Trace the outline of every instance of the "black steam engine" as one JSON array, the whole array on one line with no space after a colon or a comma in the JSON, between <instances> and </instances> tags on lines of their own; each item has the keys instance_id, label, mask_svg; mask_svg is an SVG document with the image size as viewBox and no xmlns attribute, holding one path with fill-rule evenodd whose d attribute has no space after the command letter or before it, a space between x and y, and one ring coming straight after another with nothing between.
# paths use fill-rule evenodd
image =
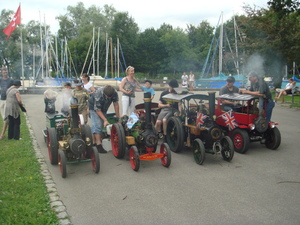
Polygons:
<instances>
[{"instance_id":1,"label":"black steam engine","mask_svg":"<svg viewBox=\"0 0 300 225\"><path fill-rule=\"evenodd\" d=\"M135 111L136 112L128 117L124 117L120 122L113 125L111 131L111 136L112 152L116 158L123 158L126 153L128 154L131 166L133 170L138 171L140 166L140 160L144 160L149 161L161 158L162 166L169 167L171 160L171 153L169 147L167 143L162 143L160 147L160 152L156 154L156 150L158 143L158 136L151 118L152 118L151 111L153 111L151 107L152 106L150 93L144 93L144 108L141 108Z\"/></svg>"},{"instance_id":2,"label":"black steam engine","mask_svg":"<svg viewBox=\"0 0 300 225\"><path fill-rule=\"evenodd\" d=\"M47 144L49 157L51 164L55 165L57 164L59 165L61 174L64 179L67 173L66 165L69 163L92 162L92 168L95 173L98 173L100 169L100 163L99 154L96 148L92 146L92 135L91 130L89 125L83 123L83 121L78 113L78 102L76 98L72 98L70 104L71 112L68 116L62 113L46 113L47 126L47 130L43 130L44 137Z\"/></svg>"}]
</instances>

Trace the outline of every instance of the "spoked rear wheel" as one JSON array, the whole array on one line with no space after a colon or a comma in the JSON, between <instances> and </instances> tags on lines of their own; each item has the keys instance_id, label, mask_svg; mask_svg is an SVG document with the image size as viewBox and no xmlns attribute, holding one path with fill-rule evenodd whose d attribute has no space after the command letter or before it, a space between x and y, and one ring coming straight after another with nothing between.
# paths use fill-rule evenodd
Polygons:
<instances>
[{"instance_id":1,"label":"spoked rear wheel","mask_svg":"<svg viewBox=\"0 0 300 225\"><path fill-rule=\"evenodd\" d=\"M138 171L140 166L139 152L138 151L136 146L131 146L129 150L130 163L132 168L134 171Z\"/></svg>"},{"instance_id":2,"label":"spoked rear wheel","mask_svg":"<svg viewBox=\"0 0 300 225\"><path fill-rule=\"evenodd\" d=\"M52 165L57 165L58 163L58 143L57 136L55 128L50 127L50 128L47 129L47 144L49 159Z\"/></svg>"},{"instance_id":3,"label":"spoked rear wheel","mask_svg":"<svg viewBox=\"0 0 300 225\"><path fill-rule=\"evenodd\" d=\"M234 146L232 141L230 137L226 136L225 137L221 139L221 144L222 148L221 150L221 154L224 160L229 162L230 161L231 161L234 155Z\"/></svg>"},{"instance_id":4,"label":"spoked rear wheel","mask_svg":"<svg viewBox=\"0 0 300 225\"><path fill-rule=\"evenodd\" d=\"M61 176L64 178L66 178L67 172L66 168L67 160L65 154L63 150L59 149L58 162L60 169Z\"/></svg>"},{"instance_id":5,"label":"spoked rear wheel","mask_svg":"<svg viewBox=\"0 0 300 225\"><path fill-rule=\"evenodd\" d=\"M169 167L171 163L171 152L168 144L166 143L162 143L160 149L160 153L164 155L161 159L161 162L164 167Z\"/></svg>"},{"instance_id":6,"label":"spoked rear wheel","mask_svg":"<svg viewBox=\"0 0 300 225\"><path fill-rule=\"evenodd\" d=\"M200 165L202 165L205 159L205 147L202 141L198 138L197 138L193 141L192 145L193 155L196 163Z\"/></svg>"},{"instance_id":7,"label":"spoked rear wheel","mask_svg":"<svg viewBox=\"0 0 300 225\"><path fill-rule=\"evenodd\" d=\"M167 125L167 142L172 152L178 152L182 151L184 143L184 138L183 127L182 127L180 119L176 117L171 117L168 122Z\"/></svg>"},{"instance_id":8,"label":"spoked rear wheel","mask_svg":"<svg viewBox=\"0 0 300 225\"><path fill-rule=\"evenodd\" d=\"M100 163L99 154L97 148L94 146L93 148L92 146L91 157L92 168L95 173L99 173L100 169Z\"/></svg>"},{"instance_id":9,"label":"spoked rear wheel","mask_svg":"<svg viewBox=\"0 0 300 225\"><path fill-rule=\"evenodd\" d=\"M117 158L123 158L125 154L126 143L125 142L125 134L124 129L121 123L116 123L115 125L114 123L111 129L111 142L113 155Z\"/></svg>"}]
</instances>

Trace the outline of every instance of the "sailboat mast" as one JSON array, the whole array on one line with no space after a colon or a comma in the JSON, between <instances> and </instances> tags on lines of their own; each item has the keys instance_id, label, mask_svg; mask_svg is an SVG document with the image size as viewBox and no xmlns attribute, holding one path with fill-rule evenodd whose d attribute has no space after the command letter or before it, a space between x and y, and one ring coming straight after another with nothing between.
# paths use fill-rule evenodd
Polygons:
<instances>
[{"instance_id":1,"label":"sailboat mast","mask_svg":"<svg viewBox=\"0 0 300 225\"><path fill-rule=\"evenodd\" d=\"M113 78L114 77L113 72L113 51L112 42L112 38L110 38L110 46L111 60L111 77Z\"/></svg>"},{"instance_id":2,"label":"sailboat mast","mask_svg":"<svg viewBox=\"0 0 300 225\"><path fill-rule=\"evenodd\" d=\"M120 46L119 42L119 38L117 38L117 77L119 78L120 64L120 56L119 51L120 53L119 44Z\"/></svg>"},{"instance_id":3,"label":"sailboat mast","mask_svg":"<svg viewBox=\"0 0 300 225\"><path fill-rule=\"evenodd\" d=\"M93 74L95 74L95 37L94 39L95 35L95 27L93 27L93 40L92 38L93 46L93 52L92 56L93 68Z\"/></svg>"},{"instance_id":4,"label":"sailboat mast","mask_svg":"<svg viewBox=\"0 0 300 225\"><path fill-rule=\"evenodd\" d=\"M40 16L40 41L41 55L41 65L42 75L42 79L44 79L44 73L43 71L44 63L43 56L44 58L43 49L43 44L42 37L43 39L41 24L41 14Z\"/></svg>"},{"instance_id":5,"label":"sailboat mast","mask_svg":"<svg viewBox=\"0 0 300 225\"><path fill-rule=\"evenodd\" d=\"M220 31L219 46L219 76L222 72L222 64L223 58L222 60L223 52L223 11L221 14L221 22Z\"/></svg>"},{"instance_id":6,"label":"sailboat mast","mask_svg":"<svg viewBox=\"0 0 300 225\"><path fill-rule=\"evenodd\" d=\"M239 67L239 58L238 51L237 36L237 26L235 18L235 16L233 17L234 21L234 26L235 42L236 58L236 66L238 76L240 74Z\"/></svg>"},{"instance_id":7,"label":"sailboat mast","mask_svg":"<svg viewBox=\"0 0 300 225\"><path fill-rule=\"evenodd\" d=\"M47 32L48 32L47 30L45 18L45 13L44 16L44 21L45 37L45 59L46 57L45 71L46 77L50 77L50 73L49 75L50 69L49 64L48 49L48 36Z\"/></svg>"},{"instance_id":8,"label":"sailboat mast","mask_svg":"<svg viewBox=\"0 0 300 225\"><path fill-rule=\"evenodd\" d=\"M105 63L106 61L105 68L105 77L107 77L108 71L108 52L109 46L108 37L108 33L106 33L106 58Z\"/></svg>"},{"instance_id":9,"label":"sailboat mast","mask_svg":"<svg viewBox=\"0 0 300 225\"><path fill-rule=\"evenodd\" d=\"M97 76L99 74L99 70L100 58L100 50L99 52L100 46L100 26L98 29L98 38L97 53Z\"/></svg>"}]
</instances>

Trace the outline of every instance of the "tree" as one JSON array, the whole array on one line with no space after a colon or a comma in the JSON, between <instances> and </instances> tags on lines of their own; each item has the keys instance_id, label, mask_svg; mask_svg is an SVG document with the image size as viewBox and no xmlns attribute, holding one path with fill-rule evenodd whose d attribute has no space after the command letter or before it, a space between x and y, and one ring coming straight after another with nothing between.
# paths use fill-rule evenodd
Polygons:
<instances>
[{"instance_id":1,"label":"tree","mask_svg":"<svg viewBox=\"0 0 300 225\"><path fill-rule=\"evenodd\" d=\"M163 72L173 72L175 75L178 71L179 72L189 71L193 65L194 61L194 54L191 50L190 45L188 38L188 36L184 33L182 29L178 28L165 33L160 40L164 45L168 56L161 60L164 64L165 71Z\"/></svg>"},{"instance_id":2,"label":"tree","mask_svg":"<svg viewBox=\"0 0 300 225\"><path fill-rule=\"evenodd\" d=\"M56 18L59 20L60 28L58 32L58 37L62 40L66 39L68 43L71 54L76 68L75 70L80 72L84 69L85 72L87 72L91 57L93 53L91 50L88 56L88 60L85 68L83 68L87 55L89 47L93 37L93 31L94 27L97 35L98 28L100 28L100 41L101 49L103 49L105 44L105 35L109 32L111 28L112 22L117 11L111 6L106 5L102 8L97 7L93 5L86 9L83 3L79 2L75 7L71 6L66 7L68 12L64 15L61 15ZM98 60L98 64L103 66L100 68L104 70L105 60L104 58ZM96 42L97 37L94 37Z\"/></svg>"},{"instance_id":3,"label":"tree","mask_svg":"<svg viewBox=\"0 0 300 225\"><path fill-rule=\"evenodd\" d=\"M110 32L110 35L115 44L118 37L122 47L122 52L125 58L127 66L130 65L134 66L137 61L137 57L136 53L138 41L138 33L139 29L133 18L128 15L128 12L121 12L116 14L113 20Z\"/></svg>"},{"instance_id":4,"label":"tree","mask_svg":"<svg viewBox=\"0 0 300 225\"><path fill-rule=\"evenodd\" d=\"M270 9L253 9L249 6L245 8L247 15L248 25L246 29L249 54L250 52L258 52L264 57L265 61L264 66L266 75L274 78L275 82L275 86L280 86L282 78L284 74L284 65L290 64L294 61L300 63L300 58L299 54L300 46L300 26L299 21L300 17L299 12L299 8L296 7L298 3L295 1L281 1L276 0L272 1L269 1Z\"/></svg>"},{"instance_id":5,"label":"tree","mask_svg":"<svg viewBox=\"0 0 300 225\"><path fill-rule=\"evenodd\" d=\"M161 45L158 33L154 28L149 28L151 29L146 29L144 32L139 35L137 50L136 54L138 55L138 60L136 64L140 71L143 71L148 74L153 78L158 74L159 70L159 63L162 57L161 56L161 51L162 49L160 47Z\"/></svg>"},{"instance_id":6,"label":"tree","mask_svg":"<svg viewBox=\"0 0 300 225\"><path fill-rule=\"evenodd\" d=\"M93 5L86 9L84 6L83 2L78 2L76 6L68 6L67 9L68 12L64 15L59 15L61 16L55 17L58 19L60 27L58 34L61 39L66 37L68 41L76 38L80 36L82 29L86 31L85 27L92 25L92 27L100 27L103 34L110 31L112 21L116 12L116 11L112 6L104 5L103 9Z\"/></svg>"},{"instance_id":7,"label":"tree","mask_svg":"<svg viewBox=\"0 0 300 225\"><path fill-rule=\"evenodd\" d=\"M206 21L204 19L197 27L191 24L187 26L187 33L189 40L191 44L192 51L194 52L196 58L193 60L195 60L195 64L193 69L191 70L196 70L201 71L207 56L207 53L210 47L210 44L213 37L214 28Z\"/></svg>"}]
</instances>

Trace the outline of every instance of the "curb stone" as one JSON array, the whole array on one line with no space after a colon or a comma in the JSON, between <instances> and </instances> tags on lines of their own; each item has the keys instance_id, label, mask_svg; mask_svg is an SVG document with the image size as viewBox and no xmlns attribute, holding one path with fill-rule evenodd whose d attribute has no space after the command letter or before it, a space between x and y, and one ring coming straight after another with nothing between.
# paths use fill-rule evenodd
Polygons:
<instances>
[{"instance_id":1,"label":"curb stone","mask_svg":"<svg viewBox=\"0 0 300 225\"><path fill-rule=\"evenodd\" d=\"M26 119L26 123L28 128L34 149L37 160L39 162L40 166L41 173L44 179L45 185L47 189L48 194L50 201L50 206L57 214L58 221L60 225L72 225L72 224L69 218L70 218L67 212L66 207L60 199L59 195L56 188L56 185L53 180L50 172L43 156L39 147L36 139L33 132L31 125L30 125L27 113L24 113Z\"/></svg>"}]
</instances>

